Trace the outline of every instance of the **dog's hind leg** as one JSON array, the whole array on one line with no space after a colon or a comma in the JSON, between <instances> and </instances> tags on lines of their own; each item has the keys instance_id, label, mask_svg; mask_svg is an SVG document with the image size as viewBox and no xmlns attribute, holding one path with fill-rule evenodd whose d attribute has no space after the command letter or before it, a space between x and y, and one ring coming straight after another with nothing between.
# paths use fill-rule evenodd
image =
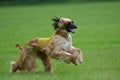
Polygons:
<instances>
[{"instance_id":1,"label":"dog's hind leg","mask_svg":"<svg viewBox=\"0 0 120 80\"><path fill-rule=\"evenodd\" d=\"M12 73L16 72L18 68L18 64L14 61L10 62L11 66L10 71L10 73Z\"/></svg>"},{"instance_id":2,"label":"dog's hind leg","mask_svg":"<svg viewBox=\"0 0 120 80\"><path fill-rule=\"evenodd\" d=\"M44 65L45 71L46 72L52 72L52 66L51 59L45 52L44 54L44 50L42 53L40 46L40 45L37 44L37 39L36 39L32 41L31 41L29 45L33 47L37 54L37 57L41 59Z\"/></svg>"},{"instance_id":3,"label":"dog's hind leg","mask_svg":"<svg viewBox=\"0 0 120 80\"><path fill-rule=\"evenodd\" d=\"M38 52L37 56L41 59L44 65L45 71L46 72L54 72L52 71L52 67L51 58L49 56L42 52Z\"/></svg>"}]
</instances>

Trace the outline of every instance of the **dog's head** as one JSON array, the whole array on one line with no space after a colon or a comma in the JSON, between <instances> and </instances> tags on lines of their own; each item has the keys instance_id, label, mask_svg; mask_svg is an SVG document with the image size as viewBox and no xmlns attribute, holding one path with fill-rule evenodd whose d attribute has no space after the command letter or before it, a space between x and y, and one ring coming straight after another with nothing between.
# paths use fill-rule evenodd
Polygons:
<instances>
[{"instance_id":1,"label":"dog's head","mask_svg":"<svg viewBox=\"0 0 120 80\"><path fill-rule=\"evenodd\" d=\"M60 18L54 17L56 18L53 18L54 23L53 23L55 30L58 29L63 29L67 31L67 32L71 32L74 33L75 31L73 30L77 28L77 27L71 19L65 18Z\"/></svg>"}]
</instances>

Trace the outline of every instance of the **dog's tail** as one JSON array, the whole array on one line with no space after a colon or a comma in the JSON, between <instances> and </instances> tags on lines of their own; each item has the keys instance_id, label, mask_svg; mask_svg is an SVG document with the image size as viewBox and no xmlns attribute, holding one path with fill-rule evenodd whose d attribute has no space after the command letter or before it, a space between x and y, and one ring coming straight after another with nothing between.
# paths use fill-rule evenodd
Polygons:
<instances>
[{"instance_id":1,"label":"dog's tail","mask_svg":"<svg viewBox=\"0 0 120 80\"><path fill-rule=\"evenodd\" d=\"M15 47L20 49L22 52L23 48L17 43L15 46Z\"/></svg>"}]
</instances>

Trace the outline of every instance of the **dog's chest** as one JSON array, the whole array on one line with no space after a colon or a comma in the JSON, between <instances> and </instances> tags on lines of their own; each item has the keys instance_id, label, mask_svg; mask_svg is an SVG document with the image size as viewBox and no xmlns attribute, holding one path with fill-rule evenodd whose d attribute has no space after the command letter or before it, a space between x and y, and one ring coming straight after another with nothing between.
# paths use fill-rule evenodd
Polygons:
<instances>
[{"instance_id":1,"label":"dog's chest","mask_svg":"<svg viewBox=\"0 0 120 80\"><path fill-rule=\"evenodd\" d=\"M61 44L60 47L64 50L66 51L66 49L67 51L70 45L68 42L65 42Z\"/></svg>"},{"instance_id":2,"label":"dog's chest","mask_svg":"<svg viewBox=\"0 0 120 80\"><path fill-rule=\"evenodd\" d=\"M66 38L60 36L56 36L56 38L54 42L55 42L55 47L58 47L56 48L61 49L67 51L68 49L72 44L72 39L70 35Z\"/></svg>"}]
</instances>

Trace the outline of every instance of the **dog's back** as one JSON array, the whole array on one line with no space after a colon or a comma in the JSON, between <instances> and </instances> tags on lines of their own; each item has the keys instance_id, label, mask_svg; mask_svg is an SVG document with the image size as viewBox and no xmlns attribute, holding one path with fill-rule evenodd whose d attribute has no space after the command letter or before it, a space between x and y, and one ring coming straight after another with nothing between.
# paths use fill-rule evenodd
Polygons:
<instances>
[{"instance_id":1,"label":"dog's back","mask_svg":"<svg viewBox=\"0 0 120 80\"><path fill-rule=\"evenodd\" d=\"M38 45L42 48L49 42L51 38L39 38L38 41Z\"/></svg>"}]
</instances>

